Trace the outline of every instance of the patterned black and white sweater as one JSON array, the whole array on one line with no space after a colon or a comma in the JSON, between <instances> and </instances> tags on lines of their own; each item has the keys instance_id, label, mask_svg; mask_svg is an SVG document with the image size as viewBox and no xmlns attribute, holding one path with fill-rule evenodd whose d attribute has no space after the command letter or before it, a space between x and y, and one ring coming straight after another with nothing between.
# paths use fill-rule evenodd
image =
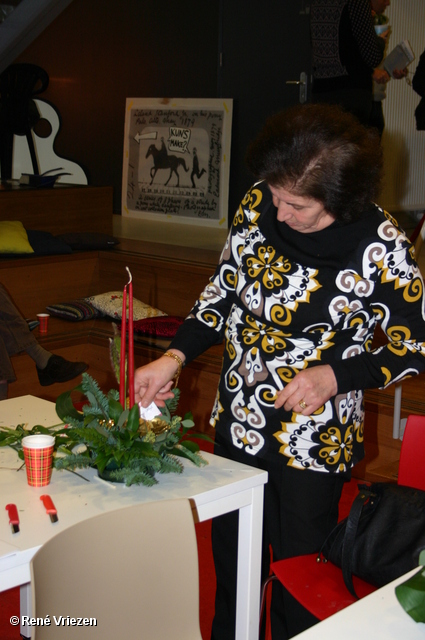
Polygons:
<instances>
[{"instance_id":1,"label":"patterned black and white sweater","mask_svg":"<svg viewBox=\"0 0 425 640\"><path fill-rule=\"evenodd\" d=\"M423 279L414 258L412 245L390 215L372 203L360 220L344 225L336 221L322 231L301 234L278 220L270 191L262 181L251 188L239 207L216 271L170 346L182 350L189 362L210 346L225 340L223 367L211 420L216 429L237 448L252 456L284 455L294 468L348 474L351 467L363 457L363 389L386 386L425 369L425 308ZM302 369L328 363L333 368L338 384L338 393L310 417L274 408L275 395ZM385 346L371 350L371 341L378 322L389 339Z\"/></svg>"}]
</instances>

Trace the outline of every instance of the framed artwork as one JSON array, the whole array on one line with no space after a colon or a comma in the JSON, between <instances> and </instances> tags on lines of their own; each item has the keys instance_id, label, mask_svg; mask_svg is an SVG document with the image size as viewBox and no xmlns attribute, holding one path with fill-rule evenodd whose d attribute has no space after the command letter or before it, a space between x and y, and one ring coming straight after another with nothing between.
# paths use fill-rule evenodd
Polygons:
<instances>
[{"instance_id":1,"label":"framed artwork","mask_svg":"<svg viewBox=\"0 0 425 640\"><path fill-rule=\"evenodd\" d=\"M232 109L232 100L218 99L189 99L127 98L126 105L122 197L122 215L140 218L216 226L227 225Z\"/></svg>"}]
</instances>

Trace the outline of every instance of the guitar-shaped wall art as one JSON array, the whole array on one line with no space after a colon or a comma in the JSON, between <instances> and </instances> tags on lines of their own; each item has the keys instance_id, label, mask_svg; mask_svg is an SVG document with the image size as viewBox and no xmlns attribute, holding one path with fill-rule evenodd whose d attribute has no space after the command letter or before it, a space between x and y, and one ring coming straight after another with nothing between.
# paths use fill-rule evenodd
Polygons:
<instances>
[{"instance_id":1,"label":"guitar-shaped wall art","mask_svg":"<svg viewBox=\"0 0 425 640\"><path fill-rule=\"evenodd\" d=\"M56 154L54 148L54 141L60 128L60 120L59 113L51 103L36 97L47 88L49 79L47 73L39 67L29 64L16 64L8 67L0 76L0 169L2 181L13 179L20 180L22 174L37 175L50 172L60 174L56 181L59 182L84 185L88 183L87 177L81 166Z\"/></svg>"}]
</instances>

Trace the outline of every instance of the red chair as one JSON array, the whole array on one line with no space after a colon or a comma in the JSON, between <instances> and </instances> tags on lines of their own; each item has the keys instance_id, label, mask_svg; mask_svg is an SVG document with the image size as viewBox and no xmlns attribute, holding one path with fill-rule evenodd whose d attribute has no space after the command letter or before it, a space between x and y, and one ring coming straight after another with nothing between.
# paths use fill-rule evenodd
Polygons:
<instances>
[{"instance_id":1,"label":"red chair","mask_svg":"<svg viewBox=\"0 0 425 640\"><path fill-rule=\"evenodd\" d=\"M276 579L308 610L321 621L354 603L356 599L350 594L345 585L341 569L330 562L317 562L317 553L276 561L271 564L271 575L264 583L262 591L260 621L263 616L268 585ZM401 449L398 478L398 484L425 490L425 468L422 463L425 458L425 416L411 415L407 420ZM376 587L354 576L353 583L356 593L361 598L375 591Z\"/></svg>"},{"instance_id":2,"label":"red chair","mask_svg":"<svg viewBox=\"0 0 425 640\"><path fill-rule=\"evenodd\" d=\"M407 420L402 442L398 472L398 484L415 488L425 491L425 473L423 463L425 456L425 416L421 415L410 415Z\"/></svg>"}]
</instances>

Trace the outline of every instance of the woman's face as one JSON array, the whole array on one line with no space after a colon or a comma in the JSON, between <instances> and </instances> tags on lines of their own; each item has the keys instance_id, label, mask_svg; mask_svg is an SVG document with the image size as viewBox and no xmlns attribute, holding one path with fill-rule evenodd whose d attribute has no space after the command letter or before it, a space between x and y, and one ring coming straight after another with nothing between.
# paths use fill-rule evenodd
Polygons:
<instances>
[{"instance_id":1,"label":"woman's face","mask_svg":"<svg viewBox=\"0 0 425 640\"><path fill-rule=\"evenodd\" d=\"M332 224L335 220L334 216L327 212L322 203L309 197L294 195L289 191L281 187L275 187L268 185L273 197L273 203L277 210L277 218L279 222L285 222L289 227L301 233L310 233L321 230Z\"/></svg>"}]
</instances>

